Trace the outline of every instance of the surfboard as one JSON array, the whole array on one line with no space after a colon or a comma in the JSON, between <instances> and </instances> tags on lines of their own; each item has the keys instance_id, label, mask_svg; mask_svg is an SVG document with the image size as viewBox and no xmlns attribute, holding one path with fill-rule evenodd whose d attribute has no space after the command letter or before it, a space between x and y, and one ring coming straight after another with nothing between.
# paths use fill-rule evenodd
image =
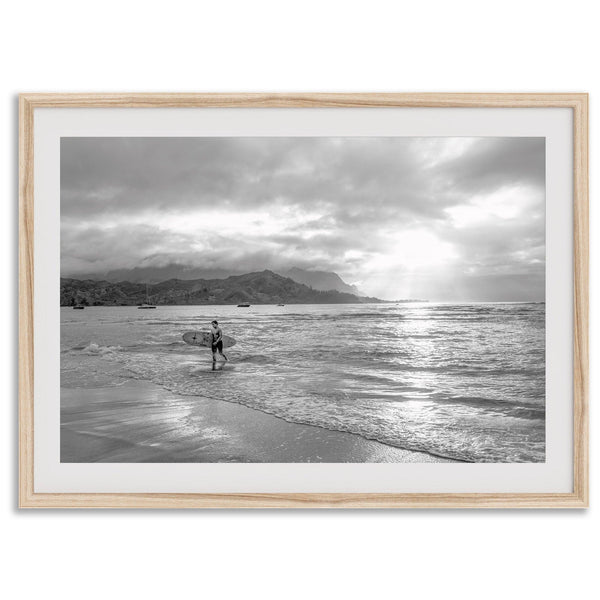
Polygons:
<instances>
[{"instance_id":1,"label":"surfboard","mask_svg":"<svg viewBox=\"0 0 600 600\"><path fill-rule=\"evenodd\" d=\"M188 344L198 346L211 347L211 334L207 331L188 331L183 334L183 340ZM223 348L233 347L236 343L235 339L226 335L223 335Z\"/></svg>"}]
</instances>

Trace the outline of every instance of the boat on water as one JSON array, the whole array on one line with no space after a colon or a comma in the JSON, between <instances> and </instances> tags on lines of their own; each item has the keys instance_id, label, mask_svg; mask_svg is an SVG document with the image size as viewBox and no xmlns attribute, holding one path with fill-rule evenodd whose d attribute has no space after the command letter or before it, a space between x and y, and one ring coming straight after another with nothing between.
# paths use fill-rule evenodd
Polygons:
<instances>
[{"instance_id":1,"label":"boat on water","mask_svg":"<svg viewBox=\"0 0 600 600\"><path fill-rule=\"evenodd\" d=\"M75 304L72 308L76 310L82 310L86 307L84 305L78 304L76 306Z\"/></svg>"},{"instance_id":2,"label":"boat on water","mask_svg":"<svg viewBox=\"0 0 600 600\"><path fill-rule=\"evenodd\" d=\"M284 306L286 305L281 303L276 306Z\"/></svg>"},{"instance_id":3,"label":"boat on water","mask_svg":"<svg viewBox=\"0 0 600 600\"><path fill-rule=\"evenodd\" d=\"M158 308L156 306L149 303L148 283L147 285L146 283L146 302L143 303L136 308L141 309L154 309Z\"/></svg>"},{"instance_id":4,"label":"boat on water","mask_svg":"<svg viewBox=\"0 0 600 600\"><path fill-rule=\"evenodd\" d=\"M252 306L248 303L240 303L242 304L238 304L237 307L248 307Z\"/></svg>"}]
</instances>

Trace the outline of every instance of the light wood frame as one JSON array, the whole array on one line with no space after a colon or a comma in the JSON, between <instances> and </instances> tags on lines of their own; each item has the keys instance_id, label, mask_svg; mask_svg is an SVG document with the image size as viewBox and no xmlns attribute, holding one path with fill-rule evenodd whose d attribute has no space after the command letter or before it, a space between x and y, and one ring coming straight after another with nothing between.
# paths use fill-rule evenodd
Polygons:
<instances>
[{"instance_id":1,"label":"light wood frame","mask_svg":"<svg viewBox=\"0 0 600 600\"><path fill-rule=\"evenodd\" d=\"M442 508L581 508L589 506L588 423L588 342L589 278L588 153L588 95L580 93L540 94L485 94L443 93L406 94L401 93L217 94L164 93L62 94L28 93L19 96L19 506L26 508ZM136 108L235 107L239 108L358 107L425 107L568 108L573 110L574 184L573 190L574 208L574 331L574 402L573 491L569 493L480 493L446 494L316 493L268 494L60 493L34 493L34 459L33 268L34 223L33 219L34 113L37 108L61 108L131 107Z\"/></svg>"}]
</instances>

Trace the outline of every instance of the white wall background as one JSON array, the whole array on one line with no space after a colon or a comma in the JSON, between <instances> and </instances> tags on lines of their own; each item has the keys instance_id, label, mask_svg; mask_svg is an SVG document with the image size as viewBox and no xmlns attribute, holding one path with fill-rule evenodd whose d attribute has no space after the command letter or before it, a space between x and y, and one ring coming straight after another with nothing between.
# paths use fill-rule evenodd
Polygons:
<instances>
[{"instance_id":1,"label":"white wall background","mask_svg":"<svg viewBox=\"0 0 600 600\"><path fill-rule=\"evenodd\" d=\"M598 461L598 413L592 405L592 509L583 511L225 512L16 511L16 315L17 92L30 91L589 91L591 95L591 183L598 177L597 145L600 102L597 19L593 2L476 1L364 2L285 2L113 1L37 1L5 3L0 16L1 155L3 279L9 286L0 296L3 323L2 356L4 391L0 412L2 455L1 466L0 593L9 598L108 598L249 597L272 598L319 597L499 598L598 597L600 582L592 552L598 548L600 517L594 471ZM598 294L596 237L600 231L592 186L592 305ZM592 375L597 367L598 321L592 312ZM598 399L598 380L592 377L591 405Z\"/></svg>"}]
</instances>

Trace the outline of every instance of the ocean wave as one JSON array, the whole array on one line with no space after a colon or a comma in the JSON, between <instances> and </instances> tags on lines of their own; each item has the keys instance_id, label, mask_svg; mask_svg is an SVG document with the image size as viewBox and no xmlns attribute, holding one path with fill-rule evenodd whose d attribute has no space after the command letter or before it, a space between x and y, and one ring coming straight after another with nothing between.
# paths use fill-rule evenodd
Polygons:
<instances>
[{"instance_id":1,"label":"ocean wave","mask_svg":"<svg viewBox=\"0 0 600 600\"><path fill-rule=\"evenodd\" d=\"M447 403L454 403L479 407L487 409L497 409L512 412L519 412L526 413L536 418L542 418L545 414L545 406L541 405L537 401L530 402L526 402L522 400L518 403L512 400L497 398L470 396L451 396L443 400Z\"/></svg>"},{"instance_id":2,"label":"ocean wave","mask_svg":"<svg viewBox=\"0 0 600 600\"><path fill-rule=\"evenodd\" d=\"M474 306L447 308L386 305L382 307L317 307L295 308L293 313L235 313L235 308L222 308L225 333L236 338L239 344L226 353L231 360L220 370L212 372L210 351L185 345L180 336L198 317L165 312L164 318L145 320L145 314L124 323L92 322L79 326L71 324L61 332L61 363L66 384L90 385L123 377L150 381L181 395L205 397L244 405L294 423L301 423L354 434L393 446L471 462L543 462L545 447L544 307ZM472 322L475 317L486 323Z\"/></svg>"},{"instance_id":3,"label":"ocean wave","mask_svg":"<svg viewBox=\"0 0 600 600\"><path fill-rule=\"evenodd\" d=\"M235 359L235 364L244 364L248 363L257 364L262 364L270 362L273 362L273 359L269 357L267 353L255 354L246 354Z\"/></svg>"},{"instance_id":4,"label":"ocean wave","mask_svg":"<svg viewBox=\"0 0 600 600\"><path fill-rule=\"evenodd\" d=\"M134 368L134 378L150 380L176 393L192 396L201 396L242 405L277 417L289 422L316 426L334 431L346 432L393 446L467 462L535 462L543 459L545 445L542 425L535 437L530 431L517 437L514 431L508 436L498 438L486 423L494 423L494 429L502 426L495 414L505 419L531 420L543 424L543 408L532 406L512 406L508 403L502 404L486 398L472 397L455 397L445 402L428 398L425 402L426 408L421 414L431 416L437 405L445 411L458 404L479 409L471 413L477 424L469 436L465 434L465 421L459 426L432 422L424 429L424 424L411 418L387 420L377 416L373 419L364 408L357 407L348 393L331 394L331 402L316 402L309 395L303 398L287 395L280 397L277 391L272 390L265 396L262 388L254 391L227 389L232 382L231 377L223 379L221 375L229 374L226 370L218 372L220 377L215 379L209 370L192 367L195 377L191 378L184 372L159 373L148 365L144 369ZM346 398L345 408L355 408L353 412L341 412L341 405L335 400L336 394ZM386 399L384 393L378 400L391 401L395 407L402 406L398 398ZM242 363L263 359L262 355L257 355ZM197 375L205 376L197 379Z\"/></svg>"},{"instance_id":5,"label":"ocean wave","mask_svg":"<svg viewBox=\"0 0 600 600\"><path fill-rule=\"evenodd\" d=\"M73 348L73 350L77 350L84 354L92 356L102 356L111 355L121 351L123 347L119 346L108 346L102 345L92 342L89 343L89 344L83 347L78 346Z\"/></svg>"}]
</instances>

